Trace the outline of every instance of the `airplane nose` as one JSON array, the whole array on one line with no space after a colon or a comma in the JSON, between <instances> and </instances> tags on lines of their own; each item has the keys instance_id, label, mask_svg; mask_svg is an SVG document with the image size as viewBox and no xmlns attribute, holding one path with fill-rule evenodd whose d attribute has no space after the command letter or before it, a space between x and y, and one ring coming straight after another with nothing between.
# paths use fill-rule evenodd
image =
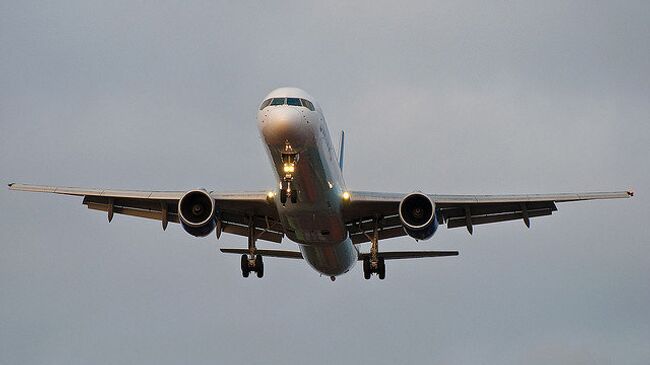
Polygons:
<instances>
[{"instance_id":1,"label":"airplane nose","mask_svg":"<svg viewBox=\"0 0 650 365\"><path fill-rule=\"evenodd\" d=\"M267 143L280 146L284 146L285 142L289 141L295 149L304 143L307 133L307 129L306 122L300 112L291 107L278 107L269 113L263 124L262 131Z\"/></svg>"},{"instance_id":2,"label":"airplane nose","mask_svg":"<svg viewBox=\"0 0 650 365\"><path fill-rule=\"evenodd\" d=\"M270 123L273 124L274 128L281 132L290 132L294 129L299 128L302 122L300 113L293 108L281 107L274 110L270 113L269 118Z\"/></svg>"}]
</instances>

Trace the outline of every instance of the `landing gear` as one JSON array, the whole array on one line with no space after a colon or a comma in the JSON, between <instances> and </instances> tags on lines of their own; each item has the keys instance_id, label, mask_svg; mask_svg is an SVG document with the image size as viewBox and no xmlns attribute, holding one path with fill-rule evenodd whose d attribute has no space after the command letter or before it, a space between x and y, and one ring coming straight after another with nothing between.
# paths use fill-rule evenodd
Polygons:
<instances>
[{"instance_id":1,"label":"landing gear","mask_svg":"<svg viewBox=\"0 0 650 365\"><path fill-rule=\"evenodd\" d=\"M291 203L296 204L297 202L297 193L294 189L293 191L291 185L291 180L286 180L282 182L282 187L280 191L280 199L283 206L285 205L289 197L291 201Z\"/></svg>"},{"instance_id":2,"label":"landing gear","mask_svg":"<svg viewBox=\"0 0 650 365\"><path fill-rule=\"evenodd\" d=\"M264 265L263 260L261 255L257 255L251 260L248 255L245 254L241 256L241 266L242 276L246 278L249 276L250 272L256 272L257 278L262 278L264 274Z\"/></svg>"},{"instance_id":3,"label":"landing gear","mask_svg":"<svg viewBox=\"0 0 650 365\"><path fill-rule=\"evenodd\" d=\"M255 268L257 275L258 278L262 278L264 274L264 265L263 260L261 255L256 255L254 262L255 262Z\"/></svg>"},{"instance_id":4,"label":"landing gear","mask_svg":"<svg viewBox=\"0 0 650 365\"><path fill-rule=\"evenodd\" d=\"M377 274L380 280L385 279L385 261L383 258L379 258L377 262L373 263L370 258L365 258L363 261L363 265L364 279L369 280L373 273Z\"/></svg>"},{"instance_id":5,"label":"landing gear","mask_svg":"<svg viewBox=\"0 0 650 365\"><path fill-rule=\"evenodd\" d=\"M283 186L281 190L280 191L280 199L283 206L286 205L287 199L287 190L285 187L285 182L283 182Z\"/></svg>"},{"instance_id":6,"label":"landing gear","mask_svg":"<svg viewBox=\"0 0 650 365\"><path fill-rule=\"evenodd\" d=\"M280 197L282 205L286 205L287 199L289 198L293 204L297 204L297 191L292 190L292 184L297 162L299 157L297 153L292 152L290 145L286 144L285 151L282 155L283 167L284 176L282 180L282 184L280 192Z\"/></svg>"},{"instance_id":7,"label":"landing gear","mask_svg":"<svg viewBox=\"0 0 650 365\"><path fill-rule=\"evenodd\" d=\"M382 257L378 262L377 269L376 273L377 273L380 280L384 280L385 278L385 261Z\"/></svg>"},{"instance_id":8,"label":"landing gear","mask_svg":"<svg viewBox=\"0 0 650 365\"><path fill-rule=\"evenodd\" d=\"M257 254L256 249L255 242L257 238L253 219L251 216L249 219L248 246L248 254L243 254L241 257L241 266L242 276L246 278L249 276L250 272L255 272L258 278L262 278L264 275L264 266L263 259L261 255Z\"/></svg>"},{"instance_id":9,"label":"landing gear","mask_svg":"<svg viewBox=\"0 0 650 365\"><path fill-rule=\"evenodd\" d=\"M364 278L367 280L369 280L371 276L372 272L372 270L369 258L365 258L363 261L363 266Z\"/></svg>"},{"instance_id":10,"label":"landing gear","mask_svg":"<svg viewBox=\"0 0 650 365\"><path fill-rule=\"evenodd\" d=\"M371 249L369 255L363 259L363 267L364 279L369 280L373 273L377 274L380 280L385 279L385 262L384 258L380 257L379 254L378 243L379 239L378 235L379 231L378 217L374 221L374 227L372 236L367 237L371 240Z\"/></svg>"},{"instance_id":11,"label":"landing gear","mask_svg":"<svg viewBox=\"0 0 650 365\"><path fill-rule=\"evenodd\" d=\"M249 276L250 270L249 266L248 259L247 255L243 254L241 257L241 266L242 276L246 278L247 277Z\"/></svg>"}]
</instances>

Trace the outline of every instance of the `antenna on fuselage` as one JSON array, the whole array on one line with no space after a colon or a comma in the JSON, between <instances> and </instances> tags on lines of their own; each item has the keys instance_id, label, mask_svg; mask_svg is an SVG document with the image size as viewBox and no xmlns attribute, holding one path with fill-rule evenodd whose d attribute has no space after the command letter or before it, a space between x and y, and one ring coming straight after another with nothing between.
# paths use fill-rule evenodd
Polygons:
<instances>
[{"instance_id":1,"label":"antenna on fuselage","mask_svg":"<svg viewBox=\"0 0 650 365\"><path fill-rule=\"evenodd\" d=\"M342 129L340 137L339 160L339 166L341 171L343 171L344 159L344 145L345 137L345 133Z\"/></svg>"}]
</instances>

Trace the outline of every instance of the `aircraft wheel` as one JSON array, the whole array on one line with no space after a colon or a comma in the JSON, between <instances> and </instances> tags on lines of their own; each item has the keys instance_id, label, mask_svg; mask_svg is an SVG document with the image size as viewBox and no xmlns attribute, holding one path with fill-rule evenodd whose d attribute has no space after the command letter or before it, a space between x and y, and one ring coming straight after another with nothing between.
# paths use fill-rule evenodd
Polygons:
<instances>
[{"instance_id":1,"label":"aircraft wheel","mask_svg":"<svg viewBox=\"0 0 650 365\"><path fill-rule=\"evenodd\" d=\"M282 204L285 205L287 201L287 192L285 188L282 188L280 191L280 199Z\"/></svg>"},{"instance_id":2,"label":"aircraft wheel","mask_svg":"<svg viewBox=\"0 0 650 365\"><path fill-rule=\"evenodd\" d=\"M249 276L250 270L248 265L248 261L247 254L246 256L245 254L241 256L241 266L242 276L246 278L247 277Z\"/></svg>"},{"instance_id":3,"label":"aircraft wheel","mask_svg":"<svg viewBox=\"0 0 650 365\"><path fill-rule=\"evenodd\" d=\"M297 193L296 191L292 191L291 196L290 198L292 203L295 204L297 203Z\"/></svg>"},{"instance_id":4,"label":"aircraft wheel","mask_svg":"<svg viewBox=\"0 0 650 365\"><path fill-rule=\"evenodd\" d=\"M371 276L372 271L370 265L370 260L368 259L364 259L363 262L363 268L364 278L367 280L369 280Z\"/></svg>"},{"instance_id":5,"label":"aircraft wheel","mask_svg":"<svg viewBox=\"0 0 650 365\"><path fill-rule=\"evenodd\" d=\"M255 267L256 273L258 278L262 278L264 274L264 267L263 260L261 255L257 255L255 259Z\"/></svg>"},{"instance_id":6,"label":"aircraft wheel","mask_svg":"<svg viewBox=\"0 0 650 365\"><path fill-rule=\"evenodd\" d=\"M380 258L378 264L377 271L379 279L382 280L385 278L385 262L383 258Z\"/></svg>"}]
</instances>

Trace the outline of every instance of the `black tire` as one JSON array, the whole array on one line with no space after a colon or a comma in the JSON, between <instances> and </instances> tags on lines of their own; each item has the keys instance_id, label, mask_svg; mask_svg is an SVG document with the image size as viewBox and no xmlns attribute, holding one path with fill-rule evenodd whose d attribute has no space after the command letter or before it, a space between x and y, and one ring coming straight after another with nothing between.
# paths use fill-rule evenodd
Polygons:
<instances>
[{"instance_id":1,"label":"black tire","mask_svg":"<svg viewBox=\"0 0 650 365\"><path fill-rule=\"evenodd\" d=\"M293 190L295 191L292 191L290 199L292 204L296 204L297 202L297 191Z\"/></svg>"},{"instance_id":2,"label":"black tire","mask_svg":"<svg viewBox=\"0 0 650 365\"><path fill-rule=\"evenodd\" d=\"M280 192L280 199L282 204L285 205L287 201L287 193L286 189L282 188Z\"/></svg>"},{"instance_id":3,"label":"black tire","mask_svg":"<svg viewBox=\"0 0 650 365\"><path fill-rule=\"evenodd\" d=\"M247 277L249 276L250 270L248 266L248 261L247 254L246 256L245 254L241 256L241 266L242 276L246 278Z\"/></svg>"},{"instance_id":4,"label":"black tire","mask_svg":"<svg viewBox=\"0 0 650 365\"><path fill-rule=\"evenodd\" d=\"M386 279L385 278L385 262L383 258L380 258L378 264L377 270L379 279L382 280Z\"/></svg>"},{"instance_id":5,"label":"black tire","mask_svg":"<svg viewBox=\"0 0 650 365\"><path fill-rule=\"evenodd\" d=\"M370 265L370 260L368 259L364 259L363 262L363 268L364 278L367 280L369 280L371 276L372 271Z\"/></svg>"},{"instance_id":6,"label":"black tire","mask_svg":"<svg viewBox=\"0 0 650 365\"><path fill-rule=\"evenodd\" d=\"M255 261L255 267L256 273L258 278L262 278L264 274L264 265L263 260L261 255L257 255Z\"/></svg>"}]
</instances>

